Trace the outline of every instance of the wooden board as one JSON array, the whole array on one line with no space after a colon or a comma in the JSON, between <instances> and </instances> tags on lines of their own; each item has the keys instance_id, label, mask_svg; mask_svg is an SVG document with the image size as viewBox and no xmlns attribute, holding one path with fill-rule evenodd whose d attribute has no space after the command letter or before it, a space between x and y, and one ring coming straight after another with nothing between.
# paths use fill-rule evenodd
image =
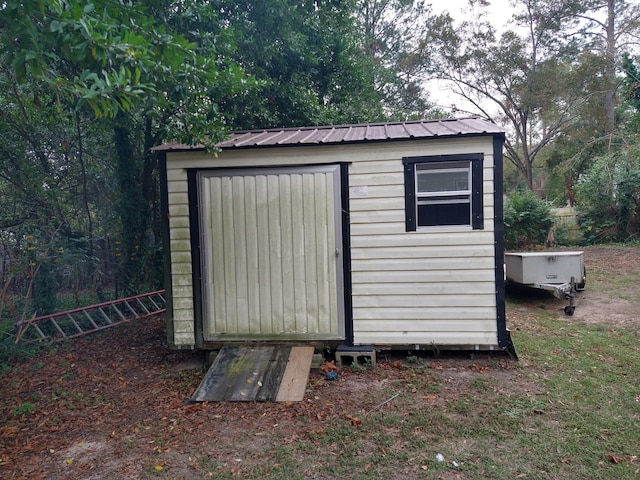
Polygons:
<instances>
[{"instance_id":1,"label":"wooden board","mask_svg":"<svg viewBox=\"0 0 640 480\"><path fill-rule=\"evenodd\" d=\"M199 386L191 398L191 402L216 401L301 401L304 396L314 350L314 347L291 347L261 346L257 347L239 346L226 346L221 349Z\"/></svg>"},{"instance_id":2,"label":"wooden board","mask_svg":"<svg viewBox=\"0 0 640 480\"><path fill-rule=\"evenodd\" d=\"M228 391L227 399L231 401L253 401L264 383L262 381L274 351L274 347L262 347L260 348L253 348L246 352L243 361L243 369L239 370L233 385Z\"/></svg>"},{"instance_id":3,"label":"wooden board","mask_svg":"<svg viewBox=\"0 0 640 480\"><path fill-rule=\"evenodd\" d=\"M221 349L196 391L192 396L191 400L195 402L212 401L220 401L224 400L228 390L233 384L237 375L241 361L249 347L240 347L226 348Z\"/></svg>"},{"instance_id":4,"label":"wooden board","mask_svg":"<svg viewBox=\"0 0 640 480\"><path fill-rule=\"evenodd\" d=\"M311 365L314 347L293 347L282 379L278 393L275 400L278 401L300 401L303 399L306 386Z\"/></svg>"},{"instance_id":5,"label":"wooden board","mask_svg":"<svg viewBox=\"0 0 640 480\"><path fill-rule=\"evenodd\" d=\"M256 396L256 401L273 401L276 397L280 387L281 383L289 358L291 351L291 347L281 347L276 349L264 378L262 387Z\"/></svg>"}]
</instances>

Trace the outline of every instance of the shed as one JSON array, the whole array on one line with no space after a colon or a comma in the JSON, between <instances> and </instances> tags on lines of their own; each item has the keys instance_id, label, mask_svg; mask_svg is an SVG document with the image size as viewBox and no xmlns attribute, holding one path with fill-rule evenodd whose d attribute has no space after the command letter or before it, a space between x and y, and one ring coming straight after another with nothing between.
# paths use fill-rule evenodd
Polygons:
<instances>
[{"instance_id":1,"label":"shed","mask_svg":"<svg viewBox=\"0 0 640 480\"><path fill-rule=\"evenodd\" d=\"M176 348L215 349L225 345L252 342L347 346L365 345L393 349L513 349L505 319L503 262L502 173L504 130L480 118L461 118L406 122L277 129L232 132L217 154L208 153L203 147L169 143L154 148L160 155L168 251L166 287L169 344Z\"/></svg>"}]
</instances>

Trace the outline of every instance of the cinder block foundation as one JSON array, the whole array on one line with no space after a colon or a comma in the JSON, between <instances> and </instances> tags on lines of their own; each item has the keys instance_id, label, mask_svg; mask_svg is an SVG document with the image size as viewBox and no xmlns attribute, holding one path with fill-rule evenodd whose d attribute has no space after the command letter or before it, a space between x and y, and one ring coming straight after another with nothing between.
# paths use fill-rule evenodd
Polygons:
<instances>
[{"instance_id":1,"label":"cinder block foundation","mask_svg":"<svg viewBox=\"0 0 640 480\"><path fill-rule=\"evenodd\" d=\"M350 366L355 363L356 365L376 367L376 352L373 346L353 346L341 345L337 347L335 354L336 364L339 367L346 366Z\"/></svg>"}]
</instances>

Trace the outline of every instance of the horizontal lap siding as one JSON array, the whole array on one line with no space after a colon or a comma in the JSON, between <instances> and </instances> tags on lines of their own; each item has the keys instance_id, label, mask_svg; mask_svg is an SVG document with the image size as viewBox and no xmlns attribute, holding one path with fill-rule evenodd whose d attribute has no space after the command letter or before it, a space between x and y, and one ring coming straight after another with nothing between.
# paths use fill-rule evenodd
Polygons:
<instances>
[{"instance_id":1,"label":"horizontal lap siding","mask_svg":"<svg viewBox=\"0 0 640 480\"><path fill-rule=\"evenodd\" d=\"M487 138L482 141L441 143L436 149L426 149L419 153L399 151L396 157L353 162L349 170L353 322L355 344L400 345L417 344L493 346L497 344L494 246L492 140ZM445 227L406 233L405 222L403 156L454 154L464 152L485 154L483 173L483 196L484 230Z\"/></svg>"},{"instance_id":2,"label":"horizontal lap siding","mask_svg":"<svg viewBox=\"0 0 640 480\"><path fill-rule=\"evenodd\" d=\"M171 280L174 327L174 345L184 347L195 345L194 298L192 267L191 242L189 211L187 173L183 168L167 168L167 187L169 199L169 227L171 270Z\"/></svg>"}]
</instances>

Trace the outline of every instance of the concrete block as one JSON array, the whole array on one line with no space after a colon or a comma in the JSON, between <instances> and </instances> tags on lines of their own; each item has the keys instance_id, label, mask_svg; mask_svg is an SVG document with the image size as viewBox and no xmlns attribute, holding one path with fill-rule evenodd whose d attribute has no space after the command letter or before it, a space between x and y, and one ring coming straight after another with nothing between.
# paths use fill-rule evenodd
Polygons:
<instances>
[{"instance_id":1,"label":"concrete block","mask_svg":"<svg viewBox=\"0 0 640 480\"><path fill-rule=\"evenodd\" d=\"M336 362L337 367L350 366L354 363L361 366L367 366L376 367L376 352L373 346L353 346L341 345L337 347L335 354Z\"/></svg>"}]
</instances>

